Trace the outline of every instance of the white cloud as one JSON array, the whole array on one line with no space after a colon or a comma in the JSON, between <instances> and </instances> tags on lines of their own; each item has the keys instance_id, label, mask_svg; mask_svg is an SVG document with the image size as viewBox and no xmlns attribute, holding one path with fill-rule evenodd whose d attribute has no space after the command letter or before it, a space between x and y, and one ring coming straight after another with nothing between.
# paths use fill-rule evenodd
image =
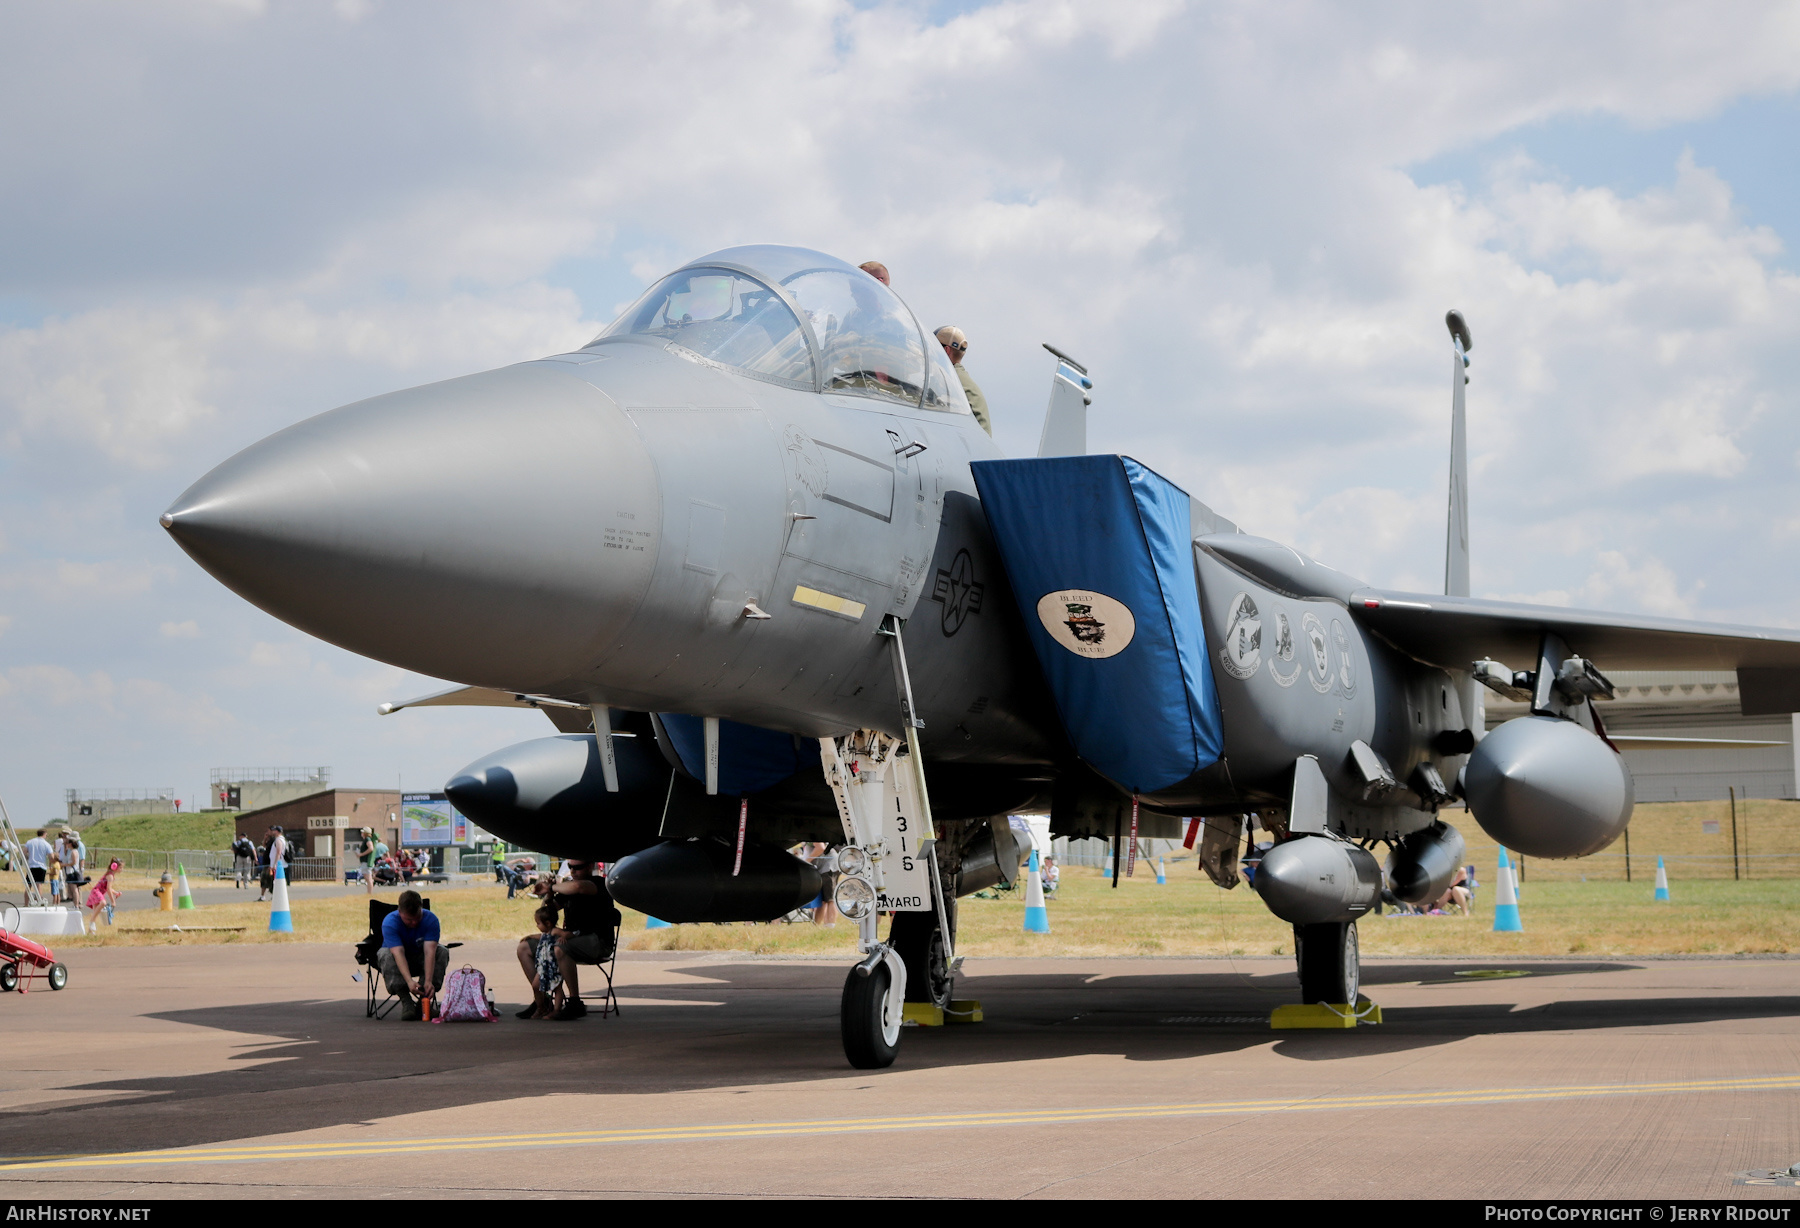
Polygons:
<instances>
[{"instance_id":1,"label":"white cloud","mask_svg":"<svg viewBox=\"0 0 1800 1228\"><path fill-rule=\"evenodd\" d=\"M160 632L163 637L172 639L189 638L198 638L200 633L198 625L195 620L190 619L179 622L165 621L160 624Z\"/></svg>"}]
</instances>

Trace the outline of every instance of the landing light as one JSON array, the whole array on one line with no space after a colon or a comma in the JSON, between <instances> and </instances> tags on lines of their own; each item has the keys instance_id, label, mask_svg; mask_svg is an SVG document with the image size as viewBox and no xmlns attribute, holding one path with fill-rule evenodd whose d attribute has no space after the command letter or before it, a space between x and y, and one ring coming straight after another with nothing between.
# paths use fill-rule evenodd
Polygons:
<instances>
[{"instance_id":1,"label":"landing light","mask_svg":"<svg viewBox=\"0 0 1800 1228\"><path fill-rule=\"evenodd\" d=\"M870 869L870 859L868 854L863 848L852 845L841 848L836 855L836 869L844 875L861 878L868 878Z\"/></svg>"},{"instance_id":2,"label":"landing light","mask_svg":"<svg viewBox=\"0 0 1800 1228\"><path fill-rule=\"evenodd\" d=\"M852 921L859 921L867 917L873 912L876 902L876 891L865 879L854 877L842 877L835 890L834 897L838 909L843 916Z\"/></svg>"}]
</instances>

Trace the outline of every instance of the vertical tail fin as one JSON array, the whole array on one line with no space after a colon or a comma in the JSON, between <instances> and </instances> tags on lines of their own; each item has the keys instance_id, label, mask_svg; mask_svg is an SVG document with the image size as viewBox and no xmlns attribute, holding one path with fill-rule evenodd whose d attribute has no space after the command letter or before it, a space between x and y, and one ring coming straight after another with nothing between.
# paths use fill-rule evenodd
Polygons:
<instances>
[{"instance_id":1,"label":"vertical tail fin","mask_svg":"<svg viewBox=\"0 0 1800 1228\"><path fill-rule=\"evenodd\" d=\"M1451 596L1470 596L1468 497L1468 472L1465 403L1466 370L1472 342L1467 324L1459 311L1452 309L1447 313L1446 323L1452 337L1454 350L1453 368L1452 418L1445 581L1444 593Z\"/></svg>"},{"instance_id":2,"label":"vertical tail fin","mask_svg":"<svg viewBox=\"0 0 1800 1228\"><path fill-rule=\"evenodd\" d=\"M1051 393L1040 441L1038 457L1077 456L1087 454L1086 414L1091 399L1086 394L1094 386L1086 368L1046 342L1043 346L1060 361L1053 376Z\"/></svg>"}]
</instances>

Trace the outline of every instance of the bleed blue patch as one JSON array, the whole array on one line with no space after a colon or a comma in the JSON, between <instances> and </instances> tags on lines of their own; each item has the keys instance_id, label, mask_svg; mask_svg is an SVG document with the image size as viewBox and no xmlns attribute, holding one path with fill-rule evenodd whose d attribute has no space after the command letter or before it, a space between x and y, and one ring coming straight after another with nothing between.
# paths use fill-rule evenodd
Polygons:
<instances>
[{"instance_id":1,"label":"bleed blue patch","mask_svg":"<svg viewBox=\"0 0 1800 1228\"><path fill-rule=\"evenodd\" d=\"M1016 599L1070 741L1083 760L1123 788L1146 794L1169 788L1216 762L1223 752L1222 717L1201 619L1190 532L1190 498L1185 492L1132 458L1110 455L973 462L972 472Z\"/></svg>"},{"instance_id":2,"label":"bleed blue patch","mask_svg":"<svg viewBox=\"0 0 1800 1228\"><path fill-rule=\"evenodd\" d=\"M781 732L722 719L719 738L719 794L726 796L745 796L773 787L805 768L819 769L820 754L817 742ZM685 714L661 713L657 714L686 772L697 780L706 780L703 718Z\"/></svg>"}]
</instances>

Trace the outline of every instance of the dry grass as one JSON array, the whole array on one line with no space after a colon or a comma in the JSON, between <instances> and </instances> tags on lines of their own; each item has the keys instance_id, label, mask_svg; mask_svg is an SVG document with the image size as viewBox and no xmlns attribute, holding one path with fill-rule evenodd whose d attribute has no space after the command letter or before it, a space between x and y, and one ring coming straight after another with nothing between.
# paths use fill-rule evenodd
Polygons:
<instances>
[{"instance_id":1,"label":"dry grass","mask_svg":"<svg viewBox=\"0 0 1800 1228\"><path fill-rule=\"evenodd\" d=\"M1800 880L1689 880L1674 875L1674 903L1654 904L1649 881L1545 881L1534 870L1522 891L1523 934L1492 933L1492 872L1487 873L1474 917L1368 918L1361 926L1362 949L1370 955L1603 955L1781 953L1800 951ZM1247 887L1220 892L1188 861L1171 866L1167 886L1156 886L1153 866L1143 865L1115 891L1096 869L1066 868L1060 895L1050 903L1051 935L1023 933L1023 893L961 901L961 951L972 956L1047 955L1279 955L1291 953L1291 929L1270 915ZM191 912L119 912L116 925L98 937L57 939L55 947L242 942L318 942L352 944L366 932L367 897L293 901L295 935L268 934L266 904L209 905ZM852 925L686 925L646 931L643 914L626 911L626 946L639 950L709 950L849 957L856 944ZM509 939L533 930L528 900L507 901L498 885L438 891L433 902L448 939ZM210 930L172 934L170 923ZM240 926L241 934L209 929Z\"/></svg>"}]
</instances>

